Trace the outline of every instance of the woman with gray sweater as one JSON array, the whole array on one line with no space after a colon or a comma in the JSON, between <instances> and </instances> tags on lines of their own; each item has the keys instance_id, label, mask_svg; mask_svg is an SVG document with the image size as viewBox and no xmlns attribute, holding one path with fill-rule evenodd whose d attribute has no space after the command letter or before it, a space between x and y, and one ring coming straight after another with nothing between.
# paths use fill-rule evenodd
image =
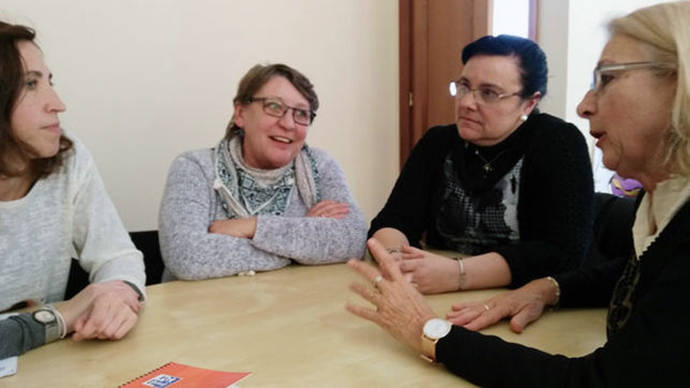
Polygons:
<instances>
[{"instance_id":1,"label":"woman with gray sweater","mask_svg":"<svg viewBox=\"0 0 690 388\"><path fill-rule=\"evenodd\" d=\"M159 216L160 245L166 268L163 280L182 279L203 279L279 269L294 261L301 264L326 264L363 256L367 228L363 215L357 206L347 185L344 174L336 162L324 151L306 146L305 139L318 107L318 98L310 81L299 72L283 64L255 65L241 80L234 102L235 111L224 138L215 148L185 152L174 160L169 173Z\"/></svg>"}]
</instances>

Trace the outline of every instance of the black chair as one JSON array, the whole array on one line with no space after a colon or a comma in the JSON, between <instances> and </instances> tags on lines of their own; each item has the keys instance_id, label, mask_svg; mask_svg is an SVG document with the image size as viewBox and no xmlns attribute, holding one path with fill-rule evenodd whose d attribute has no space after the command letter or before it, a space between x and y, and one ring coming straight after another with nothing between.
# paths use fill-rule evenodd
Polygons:
<instances>
[{"instance_id":1,"label":"black chair","mask_svg":"<svg viewBox=\"0 0 690 388\"><path fill-rule=\"evenodd\" d=\"M135 246L143 253L145 266L145 271L147 276L146 285L152 285L161 283L164 266L160 250L158 232L156 229L151 231L131 232L130 236Z\"/></svg>"},{"instance_id":2,"label":"black chair","mask_svg":"<svg viewBox=\"0 0 690 388\"><path fill-rule=\"evenodd\" d=\"M146 286L161 283L164 266L160 252L158 232L154 230L152 231L131 232L130 236L135 246L143 253L146 276ZM89 284L89 274L83 270L76 259L72 259L70 269L65 295L65 299L70 299Z\"/></svg>"}]
</instances>

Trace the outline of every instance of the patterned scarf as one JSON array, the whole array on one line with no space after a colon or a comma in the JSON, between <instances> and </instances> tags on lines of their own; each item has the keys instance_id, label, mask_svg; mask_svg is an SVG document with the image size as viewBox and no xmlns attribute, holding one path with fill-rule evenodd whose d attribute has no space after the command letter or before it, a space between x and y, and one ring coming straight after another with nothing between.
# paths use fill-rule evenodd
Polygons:
<instances>
[{"instance_id":1,"label":"patterned scarf","mask_svg":"<svg viewBox=\"0 0 690 388\"><path fill-rule=\"evenodd\" d=\"M241 150L243 134L240 132L228 139L223 139L215 149L215 162L216 178L213 186L220 198L223 207L229 219L250 217L261 214L283 215L295 186L305 205L309 209L319 202L320 198L318 187L319 175L314 158L309 148L306 144L293 161L285 166L272 170L262 170L247 166L243 159Z\"/></svg>"}]
</instances>

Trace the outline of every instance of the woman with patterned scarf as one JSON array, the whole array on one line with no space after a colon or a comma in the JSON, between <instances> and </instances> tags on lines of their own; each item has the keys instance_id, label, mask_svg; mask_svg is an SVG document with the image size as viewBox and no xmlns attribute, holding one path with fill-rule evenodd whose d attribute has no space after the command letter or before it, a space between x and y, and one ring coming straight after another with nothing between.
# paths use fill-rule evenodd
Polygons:
<instances>
[{"instance_id":1,"label":"woman with patterned scarf","mask_svg":"<svg viewBox=\"0 0 690 388\"><path fill-rule=\"evenodd\" d=\"M159 217L160 245L166 268L163 279L203 279L278 269L294 261L303 264L321 264L344 261L352 257L362 257L367 228L363 215L357 206L347 185L343 171L326 152L307 146L304 140L320 103L311 82L299 72L283 64L255 65L241 80L234 102L235 111L225 136L215 148L185 152L174 161L169 173Z\"/></svg>"}]
</instances>

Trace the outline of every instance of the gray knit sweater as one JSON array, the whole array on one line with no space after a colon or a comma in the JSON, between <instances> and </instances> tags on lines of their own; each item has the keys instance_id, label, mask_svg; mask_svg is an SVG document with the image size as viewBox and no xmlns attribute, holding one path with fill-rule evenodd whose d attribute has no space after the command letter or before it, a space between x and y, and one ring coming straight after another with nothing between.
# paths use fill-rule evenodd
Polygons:
<instances>
[{"instance_id":1,"label":"gray knit sweater","mask_svg":"<svg viewBox=\"0 0 690 388\"><path fill-rule=\"evenodd\" d=\"M213 185L215 177L215 159L213 148L186 152L175 159L170 169L159 215L159 230L161 250L166 267L163 280L180 279L193 280L227 276L246 271L266 271L285 267L293 261L303 264L324 264L344 261L350 258L361 258L364 253L367 225L347 186L345 176L335 160L322 150L311 148L320 176L318 188L322 200L330 200L347 203L349 207L349 214L343 219L305 217L308 210L294 189L283 216L258 215L255 236L249 239L209 233L208 228L213 221L227 218Z\"/></svg>"}]
</instances>

